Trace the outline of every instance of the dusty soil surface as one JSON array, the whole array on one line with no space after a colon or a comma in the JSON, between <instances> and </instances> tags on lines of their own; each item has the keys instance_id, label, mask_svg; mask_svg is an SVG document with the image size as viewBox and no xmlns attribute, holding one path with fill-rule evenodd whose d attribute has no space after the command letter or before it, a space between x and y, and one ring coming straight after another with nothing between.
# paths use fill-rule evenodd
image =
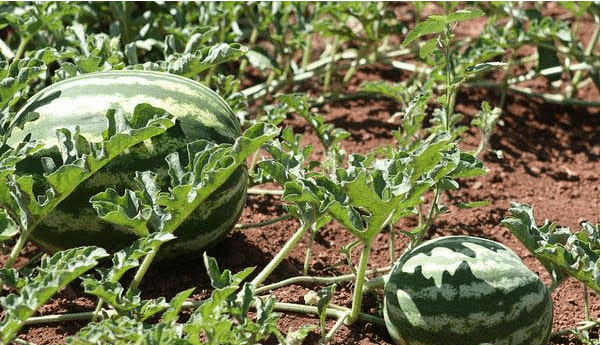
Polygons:
<instances>
[{"instance_id":1,"label":"dusty soil surface","mask_svg":"<svg viewBox=\"0 0 602 345\"><path fill-rule=\"evenodd\" d=\"M533 205L538 223L550 219L576 230L582 220L600 223L600 108L568 107L545 103L541 100L509 92L503 110L502 125L497 127L490 141L490 148L502 152L501 158L489 151L481 157L490 171L486 176L462 180L460 190L445 194L444 199L451 211L437 220L428 233L429 237L460 234L489 238L503 243L516 252L547 284L551 281L541 265L499 222L508 215L509 202L520 202ZM384 99L357 99L326 103L319 111L332 123L349 131L352 135L343 143L347 152L367 152L380 145L393 142L391 131L397 127L387 121L398 108L394 102ZM299 226L294 219L262 227L232 231L223 242L207 253L217 259L221 267L237 271L249 266L263 267ZM146 298L164 296L168 299L186 288L196 287L195 300L209 296L210 286L201 260L170 267L154 267L145 278L140 288ZM313 250L310 275L327 276L350 273L345 267L337 265L345 259L338 249L353 240L351 235L335 223L330 223L319 232ZM584 290L578 281L570 280L554 291L554 332L573 327L584 318ZM360 321L350 327L343 327L329 344L393 344L384 327ZM251 194L239 223L248 224L267 220L285 214L278 196ZM63 291L40 310L40 314L49 314L88 311L94 309L94 302L83 295L76 283ZM29 326L21 332L20 338L40 345L62 342L65 336L74 334L83 324L79 322ZM465 115L463 122L468 125L484 99L497 105L500 96L497 91L465 89L458 96L456 111ZM303 240L267 282L301 275L307 240ZM378 65L362 68L348 87L354 89L364 80L398 80L404 76L390 67ZM318 286L301 286L293 285L274 291L275 296L282 302L303 303L303 296L310 290L319 290ZM376 241L369 268L388 266L388 233L382 233ZM297 329L305 324L319 325L317 317L283 313L279 327L284 331ZM292 115L285 123L304 136L304 143L320 147L318 139L301 118ZM338 287L334 302L350 307L351 284ZM457 202L488 200L491 206L466 210L453 207ZM579 99L600 101L599 90L593 85L579 92ZM589 291L590 312L593 318L600 318L599 295ZM469 130L462 144L465 149L476 148L479 138L476 130ZM379 296L366 296L363 310L375 314L379 308ZM571 335L553 337L548 344L582 344ZM526 85L542 92L551 87L545 79L537 79ZM409 218L396 225L396 229L409 229L417 220ZM306 339L306 344L317 344L320 337L318 330ZM407 246L402 236L396 243L396 253L400 254ZM32 255L37 250L31 245L24 257ZM592 332L595 338L600 333L597 328Z\"/></svg>"}]
</instances>

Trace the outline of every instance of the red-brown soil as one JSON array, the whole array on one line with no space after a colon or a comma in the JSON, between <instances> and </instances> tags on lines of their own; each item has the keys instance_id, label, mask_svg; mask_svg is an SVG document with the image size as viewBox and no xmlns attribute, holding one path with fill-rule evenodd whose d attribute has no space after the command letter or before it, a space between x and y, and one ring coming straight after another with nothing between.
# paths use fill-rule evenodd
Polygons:
<instances>
[{"instance_id":1,"label":"red-brown soil","mask_svg":"<svg viewBox=\"0 0 602 345\"><path fill-rule=\"evenodd\" d=\"M490 148L502 152L502 157L487 152L481 157L490 171L486 176L463 180L459 190L445 194L444 199L451 211L437 220L428 233L429 237L460 234L486 237L503 243L515 251L547 284L550 280L544 268L500 222L507 215L510 202L520 202L534 206L535 215L540 225L546 219L553 220L574 230L579 229L582 220L600 223L600 108L569 107L557 105L509 92L501 118L503 125L497 127L490 141ZM358 99L328 103L319 109L329 122L352 133L343 145L346 151L366 153L378 146L394 142L390 132L396 127L387 121L399 108L394 102L383 99ZM216 258L222 268L238 271L249 266L263 267L297 229L298 223L293 219L262 227L232 231L222 243L207 253ZM170 267L155 267L148 274L140 287L145 298L164 296L169 299L179 292L191 287L197 288L194 298L201 299L209 296L210 286L201 260ZM310 274L324 276L349 273L345 266L335 266L345 258L338 250L353 240L352 236L337 224L331 222L318 233L314 247ZM584 319L584 289L576 280L569 280L553 292L554 314L553 332L572 327ZM385 328L360 321L349 327L343 327L329 344L393 344ZM270 219L285 214L279 197L251 194L239 223L248 224ZM61 342L65 336L74 334L84 323L73 322L26 327L21 333L20 338L40 345ZM93 310L95 303L82 294L79 287L75 284L54 298L40 310L41 315ZM456 111L466 115L463 123L468 125L484 99L496 105L500 96L497 91L465 89L458 95ZM307 240L303 240L267 281L275 281L301 275ZM362 80L402 78L400 73L386 66L377 65L360 69L348 88L356 88ZM318 290L319 286L301 286L293 285L274 291L275 296L282 302L303 303L303 296L310 290ZM379 234L372 253L370 268L388 266L388 233ZM305 324L319 325L317 317L284 313L279 326L284 332L297 329ZM304 136L304 144L313 144L319 154L319 141L302 119L291 115L285 124ZM338 287L334 302L350 307L351 284ZM468 210L455 208L457 202L487 200L491 205ZM600 318L599 295L589 291L590 312L593 318ZM599 89L593 86L580 91L579 99L600 101ZM466 150L478 146L479 134L471 128L462 144ZM552 338L548 344L582 344L570 334ZM367 295L363 311L377 313L379 299ZM546 80L536 79L527 85L542 92L551 88ZM397 229L408 229L414 225L415 219L409 218L396 225ZM317 344L320 338L319 331L313 331L304 344ZM397 238L396 253L401 253L405 247L404 238ZM598 337L599 328L592 331L593 338ZM36 250L29 247L26 257Z\"/></svg>"}]
</instances>

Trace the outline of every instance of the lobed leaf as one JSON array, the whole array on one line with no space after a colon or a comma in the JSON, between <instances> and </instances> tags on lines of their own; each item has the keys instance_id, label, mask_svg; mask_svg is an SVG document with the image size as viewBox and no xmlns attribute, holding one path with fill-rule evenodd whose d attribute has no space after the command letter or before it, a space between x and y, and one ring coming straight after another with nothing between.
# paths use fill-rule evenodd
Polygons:
<instances>
[{"instance_id":1,"label":"lobed leaf","mask_svg":"<svg viewBox=\"0 0 602 345\"><path fill-rule=\"evenodd\" d=\"M450 174L451 177L458 178L469 178L486 175L488 171L483 162L481 161L473 155L465 152L460 152L459 160L457 166Z\"/></svg>"},{"instance_id":2,"label":"lobed leaf","mask_svg":"<svg viewBox=\"0 0 602 345\"><path fill-rule=\"evenodd\" d=\"M508 228L525 246L528 250L532 252L550 273L554 281L554 287L560 284L570 276L574 277L590 288L599 293L600 289L600 236L599 225L595 226L588 222L584 223L580 232L574 233L567 228L558 228L557 222L550 223L546 220L543 226L537 226L533 213L533 209L529 205L517 203L511 203L510 216L502 220L502 224Z\"/></svg>"},{"instance_id":3,"label":"lobed leaf","mask_svg":"<svg viewBox=\"0 0 602 345\"><path fill-rule=\"evenodd\" d=\"M57 168L44 176L48 187L44 195L36 196L33 190L33 180L31 175L25 175L18 178L12 188L19 189L13 198L22 208L27 209L27 213L37 221L43 218L48 214L82 182L99 170L106 164L132 146L163 132L173 125L173 117L162 110L148 105L137 105L131 119L125 119L125 115L121 114L124 118L121 126L115 126L116 121L115 112L110 110L106 113L109 120L109 130L104 132L105 140L98 143L91 143L77 132L73 135L67 130L59 130L57 135L59 139L58 150L62 153L63 163ZM3 198L4 203L11 199Z\"/></svg>"},{"instance_id":4,"label":"lobed leaf","mask_svg":"<svg viewBox=\"0 0 602 345\"><path fill-rule=\"evenodd\" d=\"M320 321L321 332L323 339L326 335L325 328L326 314L326 310L333 296L336 291L336 286L337 285L333 284L329 286L324 288L323 288L318 291L318 296L319 298L317 304L318 313Z\"/></svg>"},{"instance_id":5,"label":"lobed leaf","mask_svg":"<svg viewBox=\"0 0 602 345\"><path fill-rule=\"evenodd\" d=\"M105 268L97 269L101 276L100 282L109 281L116 282L129 270L139 266L141 259L155 250L162 244L175 238L176 237L172 234L161 232L153 232L147 236L140 238L133 242L130 246L119 251L113 254L112 259L112 266L109 268Z\"/></svg>"},{"instance_id":6,"label":"lobed leaf","mask_svg":"<svg viewBox=\"0 0 602 345\"><path fill-rule=\"evenodd\" d=\"M12 340L28 318L34 314L47 300L73 280L98 264L98 260L108 255L104 249L96 247L80 247L59 252L41 262L40 266L35 269L35 275L26 277L27 283L20 291L18 295L13 293L5 297L0 297L0 304L5 312L4 319L0 321L0 341L5 344Z\"/></svg>"},{"instance_id":7,"label":"lobed leaf","mask_svg":"<svg viewBox=\"0 0 602 345\"><path fill-rule=\"evenodd\" d=\"M114 189L109 188L104 192L99 193L90 198L93 207L97 212L100 218L117 224L126 226L136 233L140 236L145 236L149 235L149 229L156 231L163 231L166 222L172 219L171 215L160 207L156 203L160 195L160 189L156 183L157 174L150 171L136 172L134 179L135 184L138 188L134 191L126 189L121 197Z\"/></svg>"},{"instance_id":8,"label":"lobed leaf","mask_svg":"<svg viewBox=\"0 0 602 345\"><path fill-rule=\"evenodd\" d=\"M135 289L129 289L125 290L119 282L107 281L98 281L90 277L83 278L82 285L86 293L96 296L109 305L121 316L128 315L141 322L164 310L169 307L164 297L151 300L141 300L140 291Z\"/></svg>"},{"instance_id":9,"label":"lobed leaf","mask_svg":"<svg viewBox=\"0 0 602 345\"><path fill-rule=\"evenodd\" d=\"M417 39L424 35L430 34L443 33L447 26L452 23L473 19L485 15L482 10L474 8L465 9L459 10L446 16L442 15L434 15L430 16L424 21L417 24L407 35L402 44L405 47Z\"/></svg>"},{"instance_id":10,"label":"lobed leaf","mask_svg":"<svg viewBox=\"0 0 602 345\"><path fill-rule=\"evenodd\" d=\"M308 97L304 95L294 94L286 94L278 97L278 100L288 105L290 109L300 114L312 127L314 129L326 151L330 150L346 138L350 136L350 133L340 128L336 128L331 124L327 124L324 117L318 114L311 112Z\"/></svg>"},{"instance_id":11,"label":"lobed leaf","mask_svg":"<svg viewBox=\"0 0 602 345\"><path fill-rule=\"evenodd\" d=\"M169 306L162 315L162 322L173 324L175 324L179 317L179 313L181 309L183 304L191 295L196 288L191 288L181 292L177 294L173 297L169 303Z\"/></svg>"},{"instance_id":12,"label":"lobed leaf","mask_svg":"<svg viewBox=\"0 0 602 345\"><path fill-rule=\"evenodd\" d=\"M66 343L72 345L116 345L139 344L164 344L185 345L190 343L180 338L181 331L181 327L176 327L169 323L146 324L127 316L123 316L119 318L109 318L97 323L90 323L80 330L75 337L66 337Z\"/></svg>"},{"instance_id":13,"label":"lobed leaf","mask_svg":"<svg viewBox=\"0 0 602 345\"><path fill-rule=\"evenodd\" d=\"M26 58L13 61L9 64L5 61L0 61L0 138L2 143L5 143L11 132L12 128L17 125L21 125L26 121L32 120L35 116L23 118L18 121L14 117L15 113L12 111L12 107L20 100L29 96L30 84L42 74L45 73L47 68L43 61L33 58Z\"/></svg>"},{"instance_id":14,"label":"lobed leaf","mask_svg":"<svg viewBox=\"0 0 602 345\"><path fill-rule=\"evenodd\" d=\"M179 54L177 53L169 54L166 61L158 63L159 69L187 77L193 77L209 69L222 63L238 59L247 53L247 48L236 43L219 43L212 46L207 46L192 53L187 53Z\"/></svg>"},{"instance_id":15,"label":"lobed leaf","mask_svg":"<svg viewBox=\"0 0 602 345\"><path fill-rule=\"evenodd\" d=\"M446 20L448 23L465 21L480 17L486 15L481 9L475 8L468 8L466 9L461 9L454 12L446 16Z\"/></svg>"},{"instance_id":16,"label":"lobed leaf","mask_svg":"<svg viewBox=\"0 0 602 345\"><path fill-rule=\"evenodd\" d=\"M212 286L217 289L238 285L247 277L251 274L254 269L252 268L248 268L244 270L233 275L231 271L229 270L220 271L217 261L213 258L209 256L205 253L203 253L203 258L205 267L208 275L211 281Z\"/></svg>"}]
</instances>

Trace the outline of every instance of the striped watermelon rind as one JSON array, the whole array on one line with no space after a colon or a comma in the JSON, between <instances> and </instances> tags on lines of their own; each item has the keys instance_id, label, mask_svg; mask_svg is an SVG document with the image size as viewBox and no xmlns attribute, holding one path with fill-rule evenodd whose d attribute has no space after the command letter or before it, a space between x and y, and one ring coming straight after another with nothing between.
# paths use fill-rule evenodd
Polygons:
<instances>
[{"instance_id":1,"label":"striped watermelon rind","mask_svg":"<svg viewBox=\"0 0 602 345\"><path fill-rule=\"evenodd\" d=\"M515 345L543 345L548 340L552 325L553 308L550 292L537 275L527 268L516 254L500 243L485 239L467 236L450 236L430 240L412 249L400 257L387 278L384 295L384 317L390 335L400 345L475 345L485 343Z\"/></svg>"},{"instance_id":2,"label":"striped watermelon rind","mask_svg":"<svg viewBox=\"0 0 602 345\"><path fill-rule=\"evenodd\" d=\"M29 116L30 111L38 114L37 120L25 123L22 129L15 127L7 143L12 146L21 141L29 134L31 138L45 143L49 149L26 159L17 165L17 173L43 173L40 157L48 154L60 161L59 154L51 147L57 143L56 129L66 128L74 132L78 125L80 134L90 141L100 141L108 124L105 114L110 108L131 115L137 104L146 103L169 112L176 118L176 125L145 143L132 147L127 152L108 163L105 167L85 181L33 230L32 239L46 249L53 252L82 245L96 245L112 251L121 249L132 243L139 236L126 228L101 220L89 202L90 197L111 187L121 193L127 188L134 189L133 177L136 171L151 170L157 174L161 186L168 186L168 166L164 157L177 150L183 160L186 156L186 145L191 141L203 139L218 143L233 143L241 134L240 124L225 101L213 91L198 82L182 77L165 73L144 71L113 71L88 74L65 80L47 87L32 97L17 114L16 118ZM178 238L161 246L160 259L181 258L185 255L196 254L216 243L235 225L245 204L248 176L244 165L236 170L225 183L208 198L174 233Z\"/></svg>"},{"instance_id":3,"label":"striped watermelon rind","mask_svg":"<svg viewBox=\"0 0 602 345\"><path fill-rule=\"evenodd\" d=\"M225 101L209 88L195 81L179 76L161 72L125 70L92 73L64 80L49 86L30 98L17 114L16 119L24 117L30 112L39 113L39 118L35 121L25 123L23 129L15 128L7 142L11 146L19 142L29 133L33 134L32 140L48 140L50 145L56 139L55 129L66 128L73 132L77 124L80 128L80 133L93 142L101 139L101 133L108 127L104 116L108 108L115 108L127 114L132 114L136 105L143 103L148 103L155 107L168 111L180 121L180 126L186 138L211 140L220 143L232 143L241 133L240 124Z\"/></svg>"}]
</instances>

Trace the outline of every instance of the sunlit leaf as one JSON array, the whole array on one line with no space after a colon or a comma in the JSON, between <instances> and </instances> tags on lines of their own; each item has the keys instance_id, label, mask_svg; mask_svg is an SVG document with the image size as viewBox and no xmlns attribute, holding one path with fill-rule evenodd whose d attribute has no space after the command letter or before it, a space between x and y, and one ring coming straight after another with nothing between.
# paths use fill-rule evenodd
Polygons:
<instances>
[{"instance_id":1,"label":"sunlit leaf","mask_svg":"<svg viewBox=\"0 0 602 345\"><path fill-rule=\"evenodd\" d=\"M4 343L9 343L24 325L26 320L31 316L52 296L76 278L98 264L98 260L108 255L104 249L95 247L80 247L58 252L51 257L43 260L35 270L35 274L30 276L26 285L16 294L12 293L4 297L0 297L0 304L5 312L4 318L0 322L0 340Z\"/></svg>"},{"instance_id":2,"label":"sunlit leaf","mask_svg":"<svg viewBox=\"0 0 602 345\"><path fill-rule=\"evenodd\" d=\"M501 221L541 262L551 274L556 286L560 284L571 275L593 290L600 292L600 234L599 225L595 226L588 222L584 223L582 230L576 233L571 232L568 228L558 227L557 222L550 223L546 220L541 227L536 224L532 207L525 204L511 203L510 216Z\"/></svg>"}]
</instances>

